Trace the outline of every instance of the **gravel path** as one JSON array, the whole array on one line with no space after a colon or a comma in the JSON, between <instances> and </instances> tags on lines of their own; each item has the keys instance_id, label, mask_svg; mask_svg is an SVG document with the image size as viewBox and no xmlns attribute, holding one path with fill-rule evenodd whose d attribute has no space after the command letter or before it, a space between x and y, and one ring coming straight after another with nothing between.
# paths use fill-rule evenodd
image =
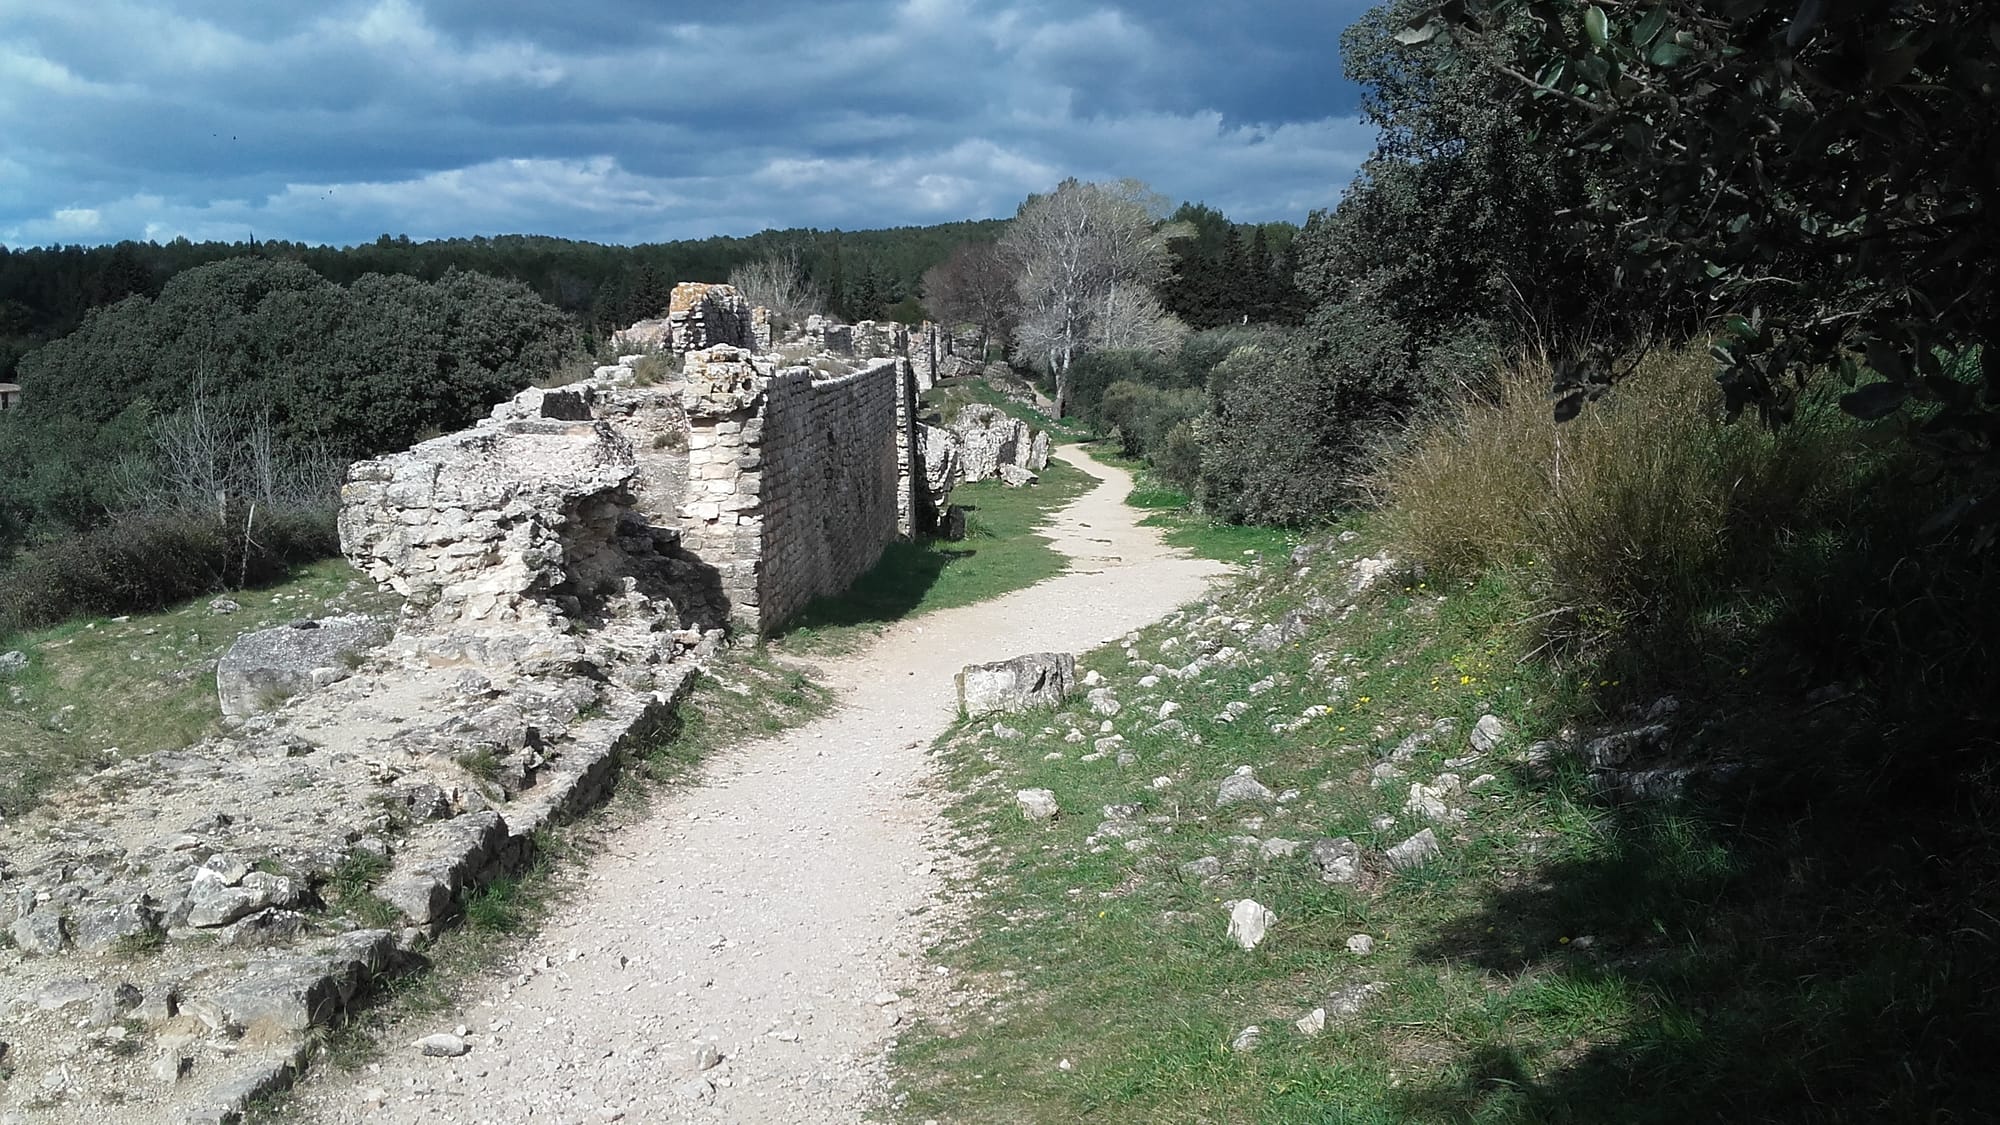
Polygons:
<instances>
[{"instance_id":1,"label":"gravel path","mask_svg":"<svg viewBox=\"0 0 2000 1125\"><path fill-rule=\"evenodd\" d=\"M926 748L957 716L953 675L961 665L1037 651L1083 651L1198 597L1223 567L1174 552L1122 502L1131 479L1072 447L1063 456L1103 482L1060 512L1047 530L1073 564L1070 573L999 599L899 623L865 650L822 663L841 701L832 713L804 728L716 755L699 783L659 800L639 821L616 831L575 894L507 966L464 990L468 1007L409 1028L407 1038L465 1028L469 1054L433 1059L398 1041L374 1070L315 1075L292 1103L300 1120L323 1122L856 1122L885 1095L886 1049L907 1006L934 994L923 959L939 889L940 804Z\"/></svg>"}]
</instances>

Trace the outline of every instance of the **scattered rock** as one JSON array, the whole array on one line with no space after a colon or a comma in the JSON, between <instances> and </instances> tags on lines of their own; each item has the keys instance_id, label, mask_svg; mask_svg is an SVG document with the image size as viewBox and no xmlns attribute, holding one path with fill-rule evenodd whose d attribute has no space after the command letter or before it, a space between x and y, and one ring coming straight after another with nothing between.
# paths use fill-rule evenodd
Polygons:
<instances>
[{"instance_id":1,"label":"scattered rock","mask_svg":"<svg viewBox=\"0 0 2000 1125\"><path fill-rule=\"evenodd\" d=\"M259 711L267 710L282 700L345 678L360 655L388 641L391 627L383 618L355 615L312 620L243 634L230 646L216 668L218 699L225 721L238 722Z\"/></svg>"},{"instance_id":2,"label":"scattered rock","mask_svg":"<svg viewBox=\"0 0 2000 1125\"><path fill-rule=\"evenodd\" d=\"M102 953L113 949L122 942L143 940L159 931L160 912L143 903L136 902L82 913L72 921L73 939L78 949L88 953Z\"/></svg>"},{"instance_id":3,"label":"scattered rock","mask_svg":"<svg viewBox=\"0 0 2000 1125\"><path fill-rule=\"evenodd\" d=\"M1451 805L1448 801L1462 792L1463 787L1459 775L1447 773L1441 775L1429 785L1419 783L1411 785L1408 799L1402 809L1406 814L1423 818L1439 824L1454 825L1465 821L1464 811Z\"/></svg>"},{"instance_id":4,"label":"scattered rock","mask_svg":"<svg viewBox=\"0 0 2000 1125\"><path fill-rule=\"evenodd\" d=\"M1179 870L1184 876L1203 881L1220 877L1224 869L1219 857L1210 855L1202 857L1180 865Z\"/></svg>"},{"instance_id":5,"label":"scattered rock","mask_svg":"<svg viewBox=\"0 0 2000 1125\"><path fill-rule=\"evenodd\" d=\"M1375 939L1367 934L1356 934L1349 937L1345 944L1349 952L1359 956L1369 956L1375 949Z\"/></svg>"},{"instance_id":6,"label":"scattered rock","mask_svg":"<svg viewBox=\"0 0 2000 1125\"><path fill-rule=\"evenodd\" d=\"M1308 1038L1318 1037L1324 1031L1327 1018L1326 1008L1317 1008L1295 1021L1294 1025L1300 1034Z\"/></svg>"},{"instance_id":7,"label":"scattered rock","mask_svg":"<svg viewBox=\"0 0 2000 1125\"><path fill-rule=\"evenodd\" d=\"M1269 927L1278 920L1277 915L1254 900L1244 899L1233 904L1226 936L1247 951L1255 949L1265 938Z\"/></svg>"},{"instance_id":8,"label":"scattered rock","mask_svg":"<svg viewBox=\"0 0 2000 1125\"><path fill-rule=\"evenodd\" d=\"M1387 849L1386 854L1390 866L1397 870L1409 870L1423 865L1442 855L1442 849L1433 829L1427 828Z\"/></svg>"},{"instance_id":9,"label":"scattered rock","mask_svg":"<svg viewBox=\"0 0 2000 1125\"><path fill-rule=\"evenodd\" d=\"M192 1072L194 1061L193 1057L177 1048L160 1053L149 1068L151 1075L158 1081L166 1085L173 1085Z\"/></svg>"},{"instance_id":10,"label":"scattered rock","mask_svg":"<svg viewBox=\"0 0 2000 1125\"><path fill-rule=\"evenodd\" d=\"M228 615L238 613L241 609L240 604L231 598L219 597L208 603L208 609L212 615Z\"/></svg>"},{"instance_id":11,"label":"scattered rock","mask_svg":"<svg viewBox=\"0 0 2000 1125\"><path fill-rule=\"evenodd\" d=\"M1026 789L1016 792L1016 800L1024 818L1033 821L1045 821L1054 819L1060 812L1060 807L1052 791L1045 789Z\"/></svg>"},{"instance_id":12,"label":"scattered rock","mask_svg":"<svg viewBox=\"0 0 2000 1125\"><path fill-rule=\"evenodd\" d=\"M1347 985L1329 994L1324 1002L1324 1007L1329 1016L1346 1017L1358 1014L1377 998L1388 991L1388 984L1381 982L1367 982Z\"/></svg>"},{"instance_id":13,"label":"scattered rock","mask_svg":"<svg viewBox=\"0 0 2000 1125\"><path fill-rule=\"evenodd\" d=\"M1112 696L1109 689L1105 687L1100 687L1090 691L1086 696L1091 712L1107 718L1116 716L1122 709L1122 704Z\"/></svg>"},{"instance_id":14,"label":"scattered rock","mask_svg":"<svg viewBox=\"0 0 2000 1125\"><path fill-rule=\"evenodd\" d=\"M40 910L22 914L10 927L9 932L16 946L24 953L47 956L59 953L68 946L69 939L67 921L60 913L50 910Z\"/></svg>"},{"instance_id":15,"label":"scattered rock","mask_svg":"<svg viewBox=\"0 0 2000 1125\"><path fill-rule=\"evenodd\" d=\"M1504 722L1494 715L1486 714L1479 719L1470 736L1470 745L1479 753L1489 753L1498 748L1505 740L1509 732Z\"/></svg>"},{"instance_id":16,"label":"scattered rock","mask_svg":"<svg viewBox=\"0 0 2000 1125\"><path fill-rule=\"evenodd\" d=\"M1360 847L1348 837L1316 839L1310 846L1310 857L1323 882L1331 884L1354 884L1360 881L1362 874L1362 852Z\"/></svg>"},{"instance_id":17,"label":"scattered rock","mask_svg":"<svg viewBox=\"0 0 2000 1125\"><path fill-rule=\"evenodd\" d=\"M1254 1024L1241 1030L1233 1039L1230 1045L1230 1051L1237 1053L1248 1053L1254 1051L1260 1043L1263 1033L1262 1028Z\"/></svg>"},{"instance_id":18,"label":"scattered rock","mask_svg":"<svg viewBox=\"0 0 2000 1125\"><path fill-rule=\"evenodd\" d=\"M697 1071L705 1072L713 1069L722 1063L722 1055L718 1047L711 1043L701 1043L694 1052L694 1064Z\"/></svg>"},{"instance_id":19,"label":"scattered rock","mask_svg":"<svg viewBox=\"0 0 2000 1125\"><path fill-rule=\"evenodd\" d=\"M30 660L24 651L15 650L0 654L0 675L13 675L26 669Z\"/></svg>"},{"instance_id":20,"label":"scattered rock","mask_svg":"<svg viewBox=\"0 0 2000 1125\"><path fill-rule=\"evenodd\" d=\"M1241 766L1236 772L1219 783L1216 807L1220 809L1240 804L1269 804L1275 802L1276 794L1256 779L1251 766Z\"/></svg>"},{"instance_id":21,"label":"scattered rock","mask_svg":"<svg viewBox=\"0 0 2000 1125\"><path fill-rule=\"evenodd\" d=\"M461 1057L469 1053L471 1048L465 1039L453 1033L438 1033L421 1038L413 1044L424 1057L451 1058Z\"/></svg>"}]
</instances>

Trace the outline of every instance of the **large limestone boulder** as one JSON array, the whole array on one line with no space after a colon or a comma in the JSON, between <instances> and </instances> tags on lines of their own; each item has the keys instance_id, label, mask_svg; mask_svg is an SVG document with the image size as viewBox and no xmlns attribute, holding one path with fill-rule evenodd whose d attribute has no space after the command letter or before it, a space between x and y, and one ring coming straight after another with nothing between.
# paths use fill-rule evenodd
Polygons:
<instances>
[{"instance_id":1,"label":"large limestone boulder","mask_svg":"<svg viewBox=\"0 0 2000 1125\"><path fill-rule=\"evenodd\" d=\"M959 441L963 480L974 481L998 478L1001 464L1014 463L1017 438L1017 423L996 407L974 403L963 408L948 427Z\"/></svg>"},{"instance_id":2,"label":"large limestone boulder","mask_svg":"<svg viewBox=\"0 0 2000 1125\"><path fill-rule=\"evenodd\" d=\"M1047 433L1037 433L1027 423L1015 419L996 407L982 404L964 406L948 428L958 443L962 480L973 481L1005 478L1004 468L1012 467L1034 473L1046 469L1049 453L1049 439Z\"/></svg>"},{"instance_id":3,"label":"large limestone boulder","mask_svg":"<svg viewBox=\"0 0 2000 1125\"><path fill-rule=\"evenodd\" d=\"M967 716L1059 706L1071 695L1076 683L1075 658L1069 654L1037 652L1001 662L966 666L956 678L960 703Z\"/></svg>"},{"instance_id":4,"label":"large limestone boulder","mask_svg":"<svg viewBox=\"0 0 2000 1125\"><path fill-rule=\"evenodd\" d=\"M923 480L931 511L942 512L946 506L950 492L963 478L962 450L959 440L951 430L925 424L919 426L917 433L918 452L923 472Z\"/></svg>"},{"instance_id":5,"label":"large limestone boulder","mask_svg":"<svg viewBox=\"0 0 2000 1125\"><path fill-rule=\"evenodd\" d=\"M235 722L272 707L285 699L345 678L366 652L385 643L391 634L388 622L380 617L353 615L301 621L240 636L220 660L216 674L218 698L225 721Z\"/></svg>"}]
</instances>

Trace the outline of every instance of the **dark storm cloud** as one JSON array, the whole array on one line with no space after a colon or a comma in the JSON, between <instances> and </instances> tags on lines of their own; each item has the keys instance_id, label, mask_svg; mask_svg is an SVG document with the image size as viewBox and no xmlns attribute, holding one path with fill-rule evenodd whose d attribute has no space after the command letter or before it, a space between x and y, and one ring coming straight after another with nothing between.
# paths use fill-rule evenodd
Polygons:
<instances>
[{"instance_id":1,"label":"dark storm cloud","mask_svg":"<svg viewBox=\"0 0 2000 1125\"><path fill-rule=\"evenodd\" d=\"M1295 218L1334 201L1373 138L1354 118L1355 93L1338 79L1337 34L1362 5L1273 2L1248 13L1213 4L986 2L982 0L755 4L677 15L657 3L611 2L562 7L529 0L360 0L310 7L218 0L9 1L0 20L0 239L14 244L142 238L263 236L351 243L389 230L421 237L524 231L626 241L747 232L765 225L878 226L1008 214L1023 196L1065 177L1139 177L1170 197L1205 200L1242 219Z\"/></svg>"}]
</instances>

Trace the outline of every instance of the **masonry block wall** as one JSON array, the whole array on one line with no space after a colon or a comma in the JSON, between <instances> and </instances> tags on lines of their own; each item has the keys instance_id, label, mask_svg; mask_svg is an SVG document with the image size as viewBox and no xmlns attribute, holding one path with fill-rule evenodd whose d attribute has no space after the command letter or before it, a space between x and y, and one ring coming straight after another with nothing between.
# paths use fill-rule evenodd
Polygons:
<instances>
[{"instance_id":1,"label":"masonry block wall","mask_svg":"<svg viewBox=\"0 0 2000 1125\"><path fill-rule=\"evenodd\" d=\"M902 357L885 358L851 374L827 378L804 366L776 372L768 359L723 346L689 356L684 402L688 418L688 487L680 510L683 547L715 569L737 626L768 634L818 596L843 591L878 561L884 548L906 530L911 513L911 368Z\"/></svg>"}]
</instances>

